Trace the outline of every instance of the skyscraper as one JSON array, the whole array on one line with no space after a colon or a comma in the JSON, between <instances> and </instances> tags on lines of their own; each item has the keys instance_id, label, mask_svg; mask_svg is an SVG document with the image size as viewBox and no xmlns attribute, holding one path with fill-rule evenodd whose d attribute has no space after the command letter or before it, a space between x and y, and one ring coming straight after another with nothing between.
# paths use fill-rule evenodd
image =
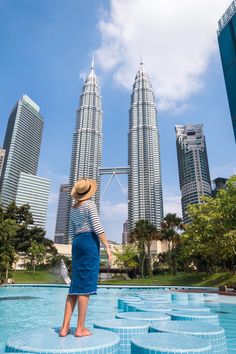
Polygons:
<instances>
[{"instance_id":1,"label":"skyscraper","mask_svg":"<svg viewBox=\"0 0 236 354\"><path fill-rule=\"evenodd\" d=\"M5 157L5 150L1 148L0 149L0 177L1 179L1 175L4 161Z\"/></svg>"},{"instance_id":2,"label":"skyscraper","mask_svg":"<svg viewBox=\"0 0 236 354\"><path fill-rule=\"evenodd\" d=\"M102 143L103 139L102 130L102 120L103 116L100 90L97 77L94 70L94 64L92 60L91 70L85 81L80 98L80 103L77 111L75 129L73 136L73 141L71 163L69 183L70 189L76 181L81 178L89 178L97 180L97 191L94 198L98 208L99 208L100 191L100 179L99 168L101 167L102 153ZM68 221L69 211L71 204L71 198L69 197L67 213L66 231L65 242L66 243L70 242L70 237L68 229Z\"/></svg>"},{"instance_id":3,"label":"skyscraper","mask_svg":"<svg viewBox=\"0 0 236 354\"><path fill-rule=\"evenodd\" d=\"M67 213L67 203L69 187L69 184L62 184L60 187L58 205L56 223L54 241L56 243L62 244L64 242L65 234L65 229Z\"/></svg>"},{"instance_id":4,"label":"skyscraper","mask_svg":"<svg viewBox=\"0 0 236 354\"><path fill-rule=\"evenodd\" d=\"M137 220L142 219L148 220L158 228L160 228L163 217L163 211L162 188L160 158L159 135L157 127L157 113L154 96L149 78L143 66L142 62L136 75L131 98L131 106L129 112L128 154L129 173L128 182L128 215L129 231L133 229Z\"/></svg>"},{"instance_id":5,"label":"skyscraper","mask_svg":"<svg viewBox=\"0 0 236 354\"><path fill-rule=\"evenodd\" d=\"M211 196L212 191L211 188L210 176L208 162L206 145L202 123L197 125L177 125L175 128L177 140L176 139L179 175L180 187L182 195L181 199L183 220L185 224L191 221L187 213L187 206L190 204L200 203L200 197L203 195Z\"/></svg>"},{"instance_id":6,"label":"skyscraper","mask_svg":"<svg viewBox=\"0 0 236 354\"><path fill-rule=\"evenodd\" d=\"M24 204L30 204L30 210L32 214L34 222L34 225L40 227L44 229L46 226L46 221L49 195L50 187L51 182L48 179L29 174L21 172L20 175L17 188L16 199L15 201L17 206L20 206Z\"/></svg>"},{"instance_id":7,"label":"skyscraper","mask_svg":"<svg viewBox=\"0 0 236 354\"><path fill-rule=\"evenodd\" d=\"M128 242L128 220L126 220L123 224L122 240L122 244L127 244Z\"/></svg>"},{"instance_id":8,"label":"skyscraper","mask_svg":"<svg viewBox=\"0 0 236 354\"><path fill-rule=\"evenodd\" d=\"M36 175L38 166L40 147L42 138L43 124L43 119L40 113L40 107L31 99L27 95L23 95L23 97L18 101L10 115L7 128L3 147L6 151L0 183L1 203L6 207L10 202L15 201L19 178L21 172L29 174Z\"/></svg>"},{"instance_id":9,"label":"skyscraper","mask_svg":"<svg viewBox=\"0 0 236 354\"><path fill-rule=\"evenodd\" d=\"M224 76L229 105L230 111L233 127L235 139L236 141L236 0L234 0L228 8L221 18L218 23L218 40L221 58Z\"/></svg>"}]
</instances>

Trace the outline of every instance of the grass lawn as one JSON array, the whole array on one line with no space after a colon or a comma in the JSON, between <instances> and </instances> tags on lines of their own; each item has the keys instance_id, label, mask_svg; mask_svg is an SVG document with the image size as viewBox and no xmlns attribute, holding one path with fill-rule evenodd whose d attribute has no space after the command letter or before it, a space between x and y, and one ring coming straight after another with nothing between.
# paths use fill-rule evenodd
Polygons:
<instances>
[{"instance_id":1,"label":"grass lawn","mask_svg":"<svg viewBox=\"0 0 236 354\"><path fill-rule=\"evenodd\" d=\"M221 285L228 285L233 283L236 284L236 276L228 272L219 273L208 275L201 273L178 273L176 276L172 275L159 275L152 278L141 279L123 280L114 280L104 281L100 284L106 284L141 285L167 285L190 286L201 286L218 287Z\"/></svg>"},{"instance_id":2,"label":"grass lawn","mask_svg":"<svg viewBox=\"0 0 236 354\"><path fill-rule=\"evenodd\" d=\"M47 271L35 271L34 275L32 271L26 270L21 270L19 271L15 271L13 274L13 278L15 279L15 283L28 283L32 284L34 283L39 284L37 283L48 284L54 284L58 283L60 284L64 282L56 275L51 272Z\"/></svg>"},{"instance_id":3,"label":"grass lawn","mask_svg":"<svg viewBox=\"0 0 236 354\"><path fill-rule=\"evenodd\" d=\"M236 276L228 272L219 273L208 275L201 273L179 273L175 276L171 275L159 275L152 278L139 279L125 280L115 280L103 281L99 284L124 285L161 285L159 286L166 285L189 286L203 286L218 287L221 285L229 285L233 283L236 284ZM19 283L54 284L59 284L63 283L62 279L57 276L51 272L47 271L36 271L34 275L31 271L15 271L13 274L13 278L15 279L15 283Z\"/></svg>"}]
</instances>

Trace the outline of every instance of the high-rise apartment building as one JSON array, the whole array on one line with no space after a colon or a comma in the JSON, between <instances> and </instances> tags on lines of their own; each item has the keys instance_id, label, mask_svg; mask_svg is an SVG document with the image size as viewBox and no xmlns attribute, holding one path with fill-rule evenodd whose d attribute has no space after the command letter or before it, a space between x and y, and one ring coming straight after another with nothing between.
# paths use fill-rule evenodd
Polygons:
<instances>
[{"instance_id":1,"label":"high-rise apartment building","mask_svg":"<svg viewBox=\"0 0 236 354\"><path fill-rule=\"evenodd\" d=\"M0 177L1 179L1 175L4 161L5 157L5 150L1 148L0 149Z\"/></svg>"},{"instance_id":2,"label":"high-rise apartment building","mask_svg":"<svg viewBox=\"0 0 236 354\"><path fill-rule=\"evenodd\" d=\"M236 0L234 0L228 8L221 18L218 23L218 40L221 58L224 76L229 105L230 111L233 127L235 139L236 141Z\"/></svg>"},{"instance_id":3,"label":"high-rise apartment building","mask_svg":"<svg viewBox=\"0 0 236 354\"><path fill-rule=\"evenodd\" d=\"M94 65L92 61L91 70L85 81L80 98L79 107L77 111L75 130L73 136L73 141L71 162L69 183L70 189L76 181L81 178L89 178L97 180L97 191L94 197L94 199L99 209L100 189L100 179L99 168L101 167L102 153L102 143L103 139L102 130L102 120L103 116L102 107L102 102L98 80L94 70ZM70 195L68 199L66 230L65 243L71 242L68 228L68 218L71 205Z\"/></svg>"},{"instance_id":4,"label":"high-rise apartment building","mask_svg":"<svg viewBox=\"0 0 236 354\"><path fill-rule=\"evenodd\" d=\"M227 183L228 179L226 179L228 178L218 177L212 181L212 194L215 198L217 194L217 192L221 189L226 189L227 187Z\"/></svg>"},{"instance_id":5,"label":"high-rise apartment building","mask_svg":"<svg viewBox=\"0 0 236 354\"><path fill-rule=\"evenodd\" d=\"M46 225L47 212L50 188L51 183L48 179L29 174L21 172L19 178L15 201L17 206L20 206L24 204L30 204L30 210L32 214L34 222L34 225L45 229Z\"/></svg>"},{"instance_id":6,"label":"high-rise apartment building","mask_svg":"<svg viewBox=\"0 0 236 354\"><path fill-rule=\"evenodd\" d=\"M163 207L162 188L160 158L159 135L157 124L157 113L153 91L149 78L144 68L142 62L136 75L131 98L131 106L129 112L128 154L129 175L128 180L128 215L129 231L134 228L136 221L144 219L149 221L159 229L163 218Z\"/></svg>"},{"instance_id":7,"label":"high-rise apartment building","mask_svg":"<svg viewBox=\"0 0 236 354\"><path fill-rule=\"evenodd\" d=\"M27 95L23 95L23 97L18 101L10 115L5 136L3 147L6 151L0 183L1 202L5 207L11 202L15 201L20 174L22 172L33 175L36 175L38 166L43 127L44 124L43 119L40 113L40 107L31 99Z\"/></svg>"},{"instance_id":8,"label":"high-rise apartment building","mask_svg":"<svg viewBox=\"0 0 236 354\"><path fill-rule=\"evenodd\" d=\"M55 233L54 238L54 242L59 244L63 244L65 236L65 231L67 212L67 204L69 188L69 184L62 184L60 187L58 203L57 215L56 222Z\"/></svg>"},{"instance_id":9,"label":"high-rise apartment building","mask_svg":"<svg viewBox=\"0 0 236 354\"><path fill-rule=\"evenodd\" d=\"M210 176L208 162L206 144L202 124L195 125L177 125L175 128L177 140L176 139L178 163L180 187L182 195L181 199L183 220L185 224L191 221L187 213L187 206L190 204L200 203L200 199L202 195L211 196L212 191L211 188Z\"/></svg>"}]
</instances>

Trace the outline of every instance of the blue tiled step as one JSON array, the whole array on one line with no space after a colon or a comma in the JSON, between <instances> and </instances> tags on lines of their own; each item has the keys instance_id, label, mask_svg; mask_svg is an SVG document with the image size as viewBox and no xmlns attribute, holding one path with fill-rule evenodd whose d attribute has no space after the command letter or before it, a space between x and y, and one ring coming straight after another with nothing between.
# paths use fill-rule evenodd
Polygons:
<instances>
[{"instance_id":1,"label":"blue tiled step","mask_svg":"<svg viewBox=\"0 0 236 354\"><path fill-rule=\"evenodd\" d=\"M201 311L191 311L193 312L186 310L176 311L168 312L168 315L170 315L172 320L178 321L180 320L191 321L195 321L199 322L208 323L216 325L219 325L219 320L218 315Z\"/></svg>"},{"instance_id":2,"label":"blue tiled step","mask_svg":"<svg viewBox=\"0 0 236 354\"><path fill-rule=\"evenodd\" d=\"M173 305L172 307L172 311L180 311L184 310L185 311L189 311L193 313L196 311L198 312L199 311L209 313L211 313L211 309L207 307L196 307L188 305Z\"/></svg>"},{"instance_id":3,"label":"blue tiled step","mask_svg":"<svg viewBox=\"0 0 236 354\"><path fill-rule=\"evenodd\" d=\"M170 311L172 310L172 306L168 304L156 304L148 303L145 303L141 304L133 304L128 306L128 311L135 311L140 312L149 311L153 312L157 311L162 312Z\"/></svg>"},{"instance_id":4,"label":"blue tiled step","mask_svg":"<svg viewBox=\"0 0 236 354\"><path fill-rule=\"evenodd\" d=\"M92 336L80 337L76 337L73 335L74 329L71 330L72 334L70 334L65 337L59 337L58 329L50 328L39 328L29 330L16 334L7 341L5 349L6 353L12 352L17 353L57 354L72 354L118 354L120 351L120 339L117 334L99 329L92 329Z\"/></svg>"},{"instance_id":5,"label":"blue tiled step","mask_svg":"<svg viewBox=\"0 0 236 354\"><path fill-rule=\"evenodd\" d=\"M137 337L142 334L147 333L148 333L149 327L149 323L146 323L143 321L123 319L110 319L112 320L108 320L98 321L94 323L94 327L114 332L119 335L121 341L120 344L121 353L125 353L129 354L130 352L130 340Z\"/></svg>"},{"instance_id":6,"label":"blue tiled step","mask_svg":"<svg viewBox=\"0 0 236 354\"><path fill-rule=\"evenodd\" d=\"M156 321L169 320L170 318L171 317L167 315L162 313L154 312L124 312L122 313L117 313L115 317L117 318L124 319L136 320L141 321L152 322Z\"/></svg>"},{"instance_id":7,"label":"blue tiled step","mask_svg":"<svg viewBox=\"0 0 236 354\"><path fill-rule=\"evenodd\" d=\"M196 322L191 322L191 324L187 321L161 321L163 322L154 323L150 324L150 332L165 332L173 334L173 333L178 334L182 334L189 335L204 339L211 343L212 347L212 354L227 354L227 349L225 333L224 329L215 325L208 324Z\"/></svg>"},{"instance_id":8,"label":"blue tiled step","mask_svg":"<svg viewBox=\"0 0 236 354\"><path fill-rule=\"evenodd\" d=\"M139 301L140 301L140 298L136 297L127 297L129 296L122 298L118 298L118 309L120 310L124 310L124 304L125 302L129 302L134 301L132 302Z\"/></svg>"},{"instance_id":9,"label":"blue tiled step","mask_svg":"<svg viewBox=\"0 0 236 354\"><path fill-rule=\"evenodd\" d=\"M131 340L131 353L134 354L198 354L202 353L207 354L212 354L212 348L211 344L204 340L192 336L188 336L180 334L158 333L151 333L142 335L138 338Z\"/></svg>"}]
</instances>

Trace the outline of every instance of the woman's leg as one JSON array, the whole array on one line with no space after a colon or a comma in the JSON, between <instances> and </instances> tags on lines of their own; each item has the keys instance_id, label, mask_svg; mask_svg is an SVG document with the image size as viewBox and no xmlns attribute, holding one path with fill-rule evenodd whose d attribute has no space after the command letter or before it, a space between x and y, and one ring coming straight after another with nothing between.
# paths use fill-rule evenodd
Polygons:
<instances>
[{"instance_id":1,"label":"woman's leg","mask_svg":"<svg viewBox=\"0 0 236 354\"><path fill-rule=\"evenodd\" d=\"M84 327L84 323L85 321L86 315L89 299L89 295L79 295L78 298L78 320L77 327L75 332L75 336L85 336L93 334L88 330L88 329Z\"/></svg>"},{"instance_id":2,"label":"woman's leg","mask_svg":"<svg viewBox=\"0 0 236 354\"><path fill-rule=\"evenodd\" d=\"M78 296L76 295L67 295L65 307L64 317L63 324L60 330L60 336L66 336L68 333L70 326L70 320L74 310Z\"/></svg>"}]
</instances>

